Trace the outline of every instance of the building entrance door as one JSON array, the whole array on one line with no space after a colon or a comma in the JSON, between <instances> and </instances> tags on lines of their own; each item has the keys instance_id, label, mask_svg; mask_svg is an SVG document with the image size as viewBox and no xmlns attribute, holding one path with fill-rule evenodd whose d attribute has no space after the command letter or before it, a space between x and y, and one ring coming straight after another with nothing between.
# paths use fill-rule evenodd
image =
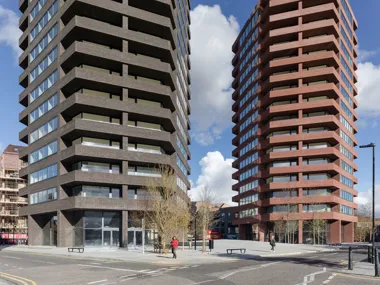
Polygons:
<instances>
[{"instance_id":1,"label":"building entrance door","mask_svg":"<svg viewBox=\"0 0 380 285\"><path fill-rule=\"evenodd\" d=\"M118 247L120 246L119 231L117 230L111 230L105 229L103 232L103 246L106 247Z\"/></svg>"}]
</instances>

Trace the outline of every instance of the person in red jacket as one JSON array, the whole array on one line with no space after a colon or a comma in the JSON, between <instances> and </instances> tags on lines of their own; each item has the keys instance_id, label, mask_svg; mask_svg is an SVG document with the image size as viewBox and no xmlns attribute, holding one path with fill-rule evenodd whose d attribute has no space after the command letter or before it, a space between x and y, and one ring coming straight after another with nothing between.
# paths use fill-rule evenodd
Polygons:
<instances>
[{"instance_id":1,"label":"person in red jacket","mask_svg":"<svg viewBox=\"0 0 380 285\"><path fill-rule=\"evenodd\" d=\"M178 246L178 241L176 237L174 236L172 239L171 244L173 256L173 259L177 259L177 254L176 254Z\"/></svg>"}]
</instances>

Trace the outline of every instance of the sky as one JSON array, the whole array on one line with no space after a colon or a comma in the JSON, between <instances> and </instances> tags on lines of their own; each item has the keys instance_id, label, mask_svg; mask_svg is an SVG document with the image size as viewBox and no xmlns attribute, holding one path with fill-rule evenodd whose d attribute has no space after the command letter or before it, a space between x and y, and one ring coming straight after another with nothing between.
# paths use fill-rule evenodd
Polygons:
<instances>
[{"instance_id":1,"label":"sky","mask_svg":"<svg viewBox=\"0 0 380 285\"><path fill-rule=\"evenodd\" d=\"M256 4L258 0L192 0L191 24L192 100L192 128L191 132L192 142L190 148L192 155L191 165L192 173L190 177L192 184L191 198L195 200L201 188L208 186L214 193L218 202L226 202L231 204L231 197L237 193L230 189L236 181L231 180L233 157L231 111L232 102L231 95L232 72L231 60L233 56L231 47L239 32ZM377 93L377 83L380 79L380 1L376 0L349 0L359 25L357 32L359 43L358 94L357 99L359 103L357 124L360 130L357 136L360 145L371 142L380 143L380 126L379 122L380 110L380 89ZM23 109L18 103L18 96L22 90L18 83L18 77L22 71L18 66L17 56L21 53L17 46L20 33L18 29L18 0L0 0L0 99L0 150L10 143L18 144L18 133L23 127L18 121L18 113ZM358 203L366 203L371 195L372 177L371 150L357 148L360 157L356 160L359 170L356 174L360 182L355 187L359 192ZM380 181L376 184L377 194L377 211L380 216ZM375 176L380 177L378 169Z\"/></svg>"}]
</instances>

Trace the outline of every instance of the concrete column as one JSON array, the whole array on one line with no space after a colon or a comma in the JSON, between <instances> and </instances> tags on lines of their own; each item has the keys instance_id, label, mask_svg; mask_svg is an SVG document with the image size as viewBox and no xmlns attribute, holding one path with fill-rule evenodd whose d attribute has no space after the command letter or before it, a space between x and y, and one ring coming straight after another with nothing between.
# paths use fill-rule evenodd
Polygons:
<instances>
[{"instance_id":1,"label":"concrete column","mask_svg":"<svg viewBox=\"0 0 380 285\"><path fill-rule=\"evenodd\" d=\"M121 229L122 233L121 237L122 235L121 247L128 249L128 211L122 211L122 224Z\"/></svg>"},{"instance_id":2,"label":"concrete column","mask_svg":"<svg viewBox=\"0 0 380 285\"><path fill-rule=\"evenodd\" d=\"M246 226L241 224L238 225L239 231L239 239L241 240L245 240L246 238Z\"/></svg>"},{"instance_id":3,"label":"concrete column","mask_svg":"<svg viewBox=\"0 0 380 285\"><path fill-rule=\"evenodd\" d=\"M304 221L300 220L298 222L298 243L301 244L303 243L303 222Z\"/></svg>"},{"instance_id":4,"label":"concrete column","mask_svg":"<svg viewBox=\"0 0 380 285\"><path fill-rule=\"evenodd\" d=\"M265 237L267 229L267 227L265 223L259 223L258 228L259 241L262 242L266 241L265 240Z\"/></svg>"},{"instance_id":5,"label":"concrete column","mask_svg":"<svg viewBox=\"0 0 380 285\"><path fill-rule=\"evenodd\" d=\"M354 223L352 222L343 226L344 234L344 241L341 242L354 242Z\"/></svg>"},{"instance_id":6,"label":"concrete column","mask_svg":"<svg viewBox=\"0 0 380 285\"><path fill-rule=\"evenodd\" d=\"M57 247L69 247L73 246L73 228L71 223L72 217L72 212L67 212L59 211L58 209L57 214L58 221L57 236Z\"/></svg>"},{"instance_id":7,"label":"concrete column","mask_svg":"<svg viewBox=\"0 0 380 285\"><path fill-rule=\"evenodd\" d=\"M42 233L42 229L40 225L35 219L33 216L29 215L28 215L27 219L28 227L28 245L35 246L43 245L42 244L42 240L43 238Z\"/></svg>"},{"instance_id":8,"label":"concrete column","mask_svg":"<svg viewBox=\"0 0 380 285\"><path fill-rule=\"evenodd\" d=\"M335 244L336 243L341 243L341 221L339 220L335 221L333 221L330 225L330 239L329 243Z\"/></svg>"}]
</instances>

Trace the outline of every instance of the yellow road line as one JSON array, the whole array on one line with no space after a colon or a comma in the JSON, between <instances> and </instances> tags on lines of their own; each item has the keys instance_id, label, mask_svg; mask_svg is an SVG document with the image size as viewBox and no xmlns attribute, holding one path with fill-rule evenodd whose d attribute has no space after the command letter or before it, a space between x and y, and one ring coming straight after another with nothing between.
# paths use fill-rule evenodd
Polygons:
<instances>
[{"instance_id":1,"label":"yellow road line","mask_svg":"<svg viewBox=\"0 0 380 285\"><path fill-rule=\"evenodd\" d=\"M5 277L9 277L9 276L11 277L20 279L25 281L30 282L31 285L36 285L38 284L34 281L23 277L13 275L6 273L1 273L1 275L3 275ZM25 283L28 285L30 284Z\"/></svg>"},{"instance_id":2,"label":"yellow road line","mask_svg":"<svg viewBox=\"0 0 380 285\"><path fill-rule=\"evenodd\" d=\"M87 257L83 257L77 256L79 257L61 255L57 254L43 253L32 252L24 251L13 251L10 253L22 254L26 254L40 256L53 257L69 259L76 260L82 260L97 261L101 261L105 263L112 263L119 262L123 262L123 260L111 259L104 258L106 259L104 259ZM1 254L0 256L1 258Z\"/></svg>"},{"instance_id":3,"label":"yellow road line","mask_svg":"<svg viewBox=\"0 0 380 285\"><path fill-rule=\"evenodd\" d=\"M348 274L336 273L336 276L338 276L350 278L356 279L367 280L380 281L380 279L378 278L364 277L349 275Z\"/></svg>"},{"instance_id":4,"label":"yellow road line","mask_svg":"<svg viewBox=\"0 0 380 285\"><path fill-rule=\"evenodd\" d=\"M19 282L24 285L29 285L29 284L20 279L15 278L10 276L8 276L2 273L0 273L0 276L5 277L3 278L8 279Z\"/></svg>"}]
</instances>

